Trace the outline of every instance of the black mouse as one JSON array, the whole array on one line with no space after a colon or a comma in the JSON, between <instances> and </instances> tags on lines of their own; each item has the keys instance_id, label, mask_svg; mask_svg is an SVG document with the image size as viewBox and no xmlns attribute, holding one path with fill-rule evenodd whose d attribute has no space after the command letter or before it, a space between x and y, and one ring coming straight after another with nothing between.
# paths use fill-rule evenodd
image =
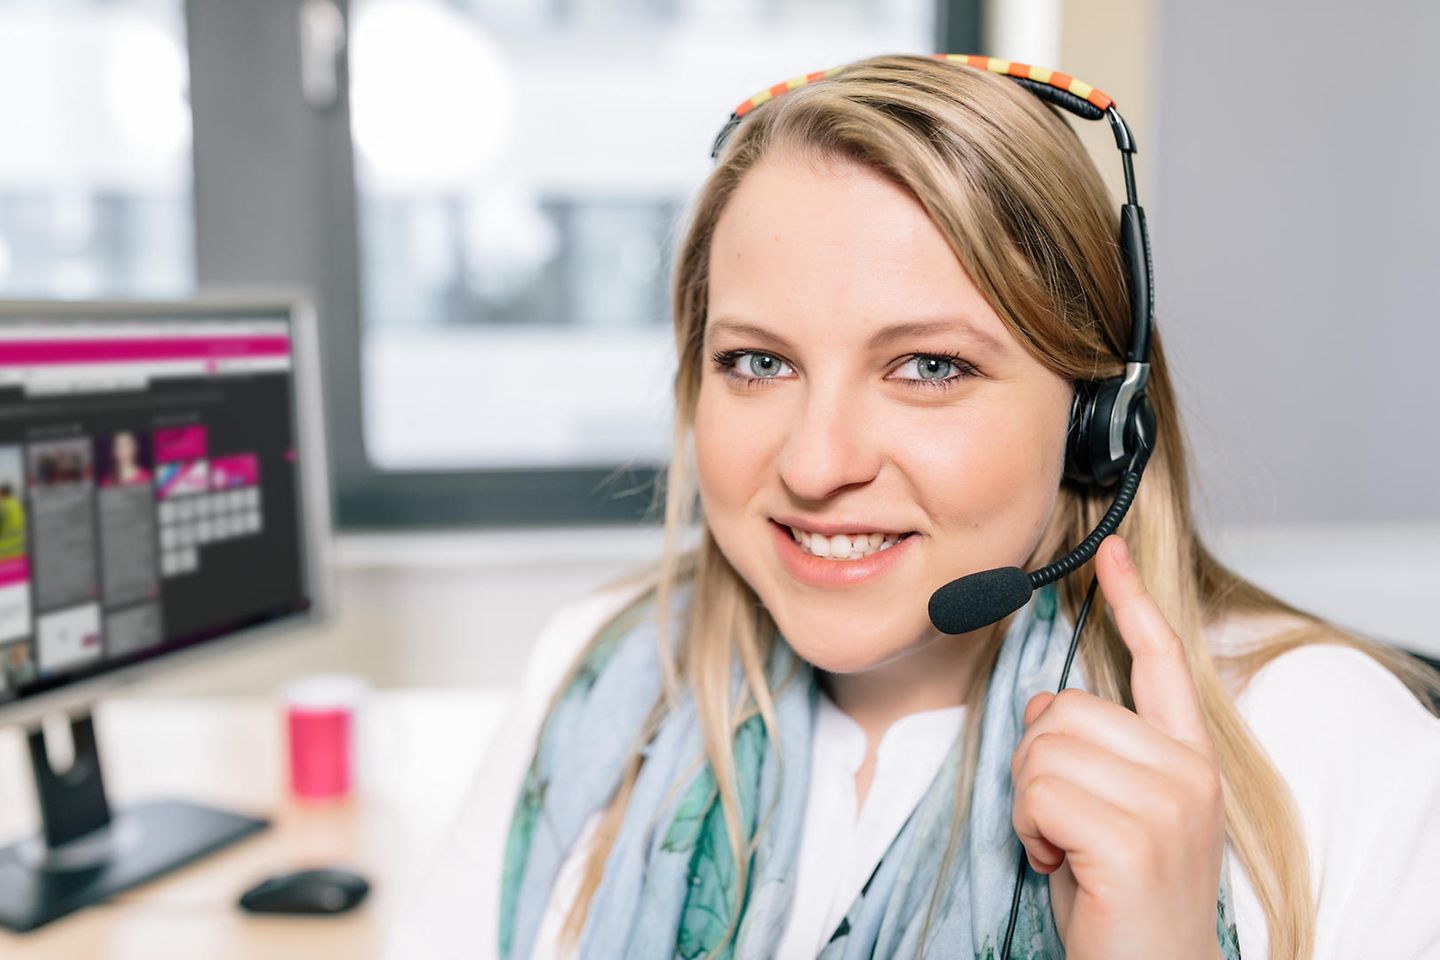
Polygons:
<instances>
[{"instance_id":1,"label":"black mouse","mask_svg":"<svg viewBox=\"0 0 1440 960\"><path fill-rule=\"evenodd\" d=\"M296 914L337 914L350 910L364 900L369 891L369 884L364 878L352 872L338 869L310 869L270 877L246 891L240 896L239 905L249 912Z\"/></svg>"}]
</instances>

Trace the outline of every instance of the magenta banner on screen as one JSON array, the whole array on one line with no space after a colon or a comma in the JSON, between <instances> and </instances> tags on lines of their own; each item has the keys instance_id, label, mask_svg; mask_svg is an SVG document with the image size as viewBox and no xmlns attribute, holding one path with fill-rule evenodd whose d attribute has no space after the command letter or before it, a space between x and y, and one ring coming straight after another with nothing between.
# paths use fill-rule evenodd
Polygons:
<instances>
[{"instance_id":1,"label":"magenta banner on screen","mask_svg":"<svg viewBox=\"0 0 1440 960\"><path fill-rule=\"evenodd\" d=\"M23 364L130 363L146 361L200 360L236 357L267 357L290 356L289 336L254 336L148 338L140 337L92 339L25 340L0 343L0 364Z\"/></svg>"},{"instance_id":2,"label":"magenta banner on screen","mask_svg":"<svg viewBox=\"0 0 1440 960\"><path fill-rule=\"evenodd\" d=\"M226 489L257 485L259 481L259 460L253 452L212 458L210 462L210 480L212 489Z\"/></svg>"},{"instance_id":3,"label":"magenta banner on screen","mask_svg":"<svg viewBox=\"0 0 1440 960\"><path fill-rule=\"evenodd\" d=\"M0 560L0 587L29 582L29 559L24 555Z\"/></svg>"},{"instance_id":4,"label":"magenta banner on screen","mask_svg":"<svg viewBox=\"0 0 1440 960\"><path fill-rule=\"evenodd\" d=\"M154 435L155 459L159 463L196 460L206 457L207 451L207 432L205 426L186 426L182 427L157 430Z\"/></svg>"}]
</instances>

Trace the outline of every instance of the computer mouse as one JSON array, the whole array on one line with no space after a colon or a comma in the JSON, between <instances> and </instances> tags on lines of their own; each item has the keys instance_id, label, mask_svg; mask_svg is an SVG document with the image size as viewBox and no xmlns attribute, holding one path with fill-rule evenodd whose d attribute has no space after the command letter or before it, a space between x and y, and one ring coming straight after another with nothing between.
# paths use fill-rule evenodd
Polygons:
<instances>
[{"instance_id":1,"label":"computer mouse","mask_svg":"<svg viewBox=\"0 0 1440 960\"><path fill-rule=\"evenodd\" d=\"M369 884L364 878L350 871L338 869L308 869L270 877L244 892L238 904L247 911L261 913L303 914L337 914L350 910L364 900L369 891Z\"/></svg>"}]
</instances>

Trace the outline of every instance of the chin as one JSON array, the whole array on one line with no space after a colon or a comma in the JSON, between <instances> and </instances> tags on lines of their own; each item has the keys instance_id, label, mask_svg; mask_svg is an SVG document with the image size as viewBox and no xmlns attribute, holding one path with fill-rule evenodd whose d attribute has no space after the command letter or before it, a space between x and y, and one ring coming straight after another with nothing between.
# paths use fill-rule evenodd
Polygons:
<instances>
[{"instance_id":1,"label":"chin","mask_svg":"<svg viewBox=\"0 0 1440 960\"><path fill-rule=\"evenodd\" d=\"M787 630L785 621L777 616L776 621L781 633L797 655L817 668L830 673L844 674L861 673L898 657L924 642L930 631L907 622L910 618L878 618L873 621L858 621L835 616L803 616L793 630Z\"/></svg>"}]
</instances>

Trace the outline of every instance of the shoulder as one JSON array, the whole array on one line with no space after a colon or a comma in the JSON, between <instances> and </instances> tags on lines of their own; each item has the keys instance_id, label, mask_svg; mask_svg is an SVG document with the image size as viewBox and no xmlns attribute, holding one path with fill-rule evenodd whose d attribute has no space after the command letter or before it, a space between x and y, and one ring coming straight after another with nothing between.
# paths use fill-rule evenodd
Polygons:
<instances>
[{"instance_id":1,"label":"shoulder","mask_svg":"<svg viewBox=\"0 0 1440 960\"><path fill-rule=\"evenodd\" d=\"M622 614L641 612L637 602L650 591L653 581L628 580L622 583L605 586L559 607L550 615L534 640L524 675L513 700L503 741L497 742L493 750L512 759L505 769L515 768L515 787L517 791L553 698L593 639ZM620 620L621 628L628 621Z\"/></svg>"},{"instance_id":2,"label":"shoulder","mask_svg":"<svg viewBox=\"0 0 1440 960\"><path fill-rule=\"evenodd\" d=\"M390 932L385 955L389 958L469 958L494 956L498 945L498 908L505 847L512 815L550 699L590 639L618 614L626 610L649 589L649 583L635 580L605 587L555 608L533 641L528 666L499 730L495 733L465 799L458 820L452 824L402 918Z\"/></svg>"},{"instance_id":3,"label":"shoulder","mask_svg":"<svg viewBox=\"0 0 1440 960\"><path fill-rule=\"evenodd\" d=\"M1440 884L1440 832L1433 828L1440 816L1440 722L1388 668L1360 649L1333 643L1309 643L1280 655L1259 669L1235 697L1238 710L1292 792L1305 838L1317 907L1316 960L1364 955L1418 957L1440 939L1440 922L1430 901ZM1238 904L1241 926L1256 927L1259 902ZM1254 898L1245 878L1246 898Z\"/></svg>"},{"instance_id":4,"label":"shoulder","mask_svg":"<svg viewBox=\"0 0 1440 960\"><path fill-rule=\"evenodd\" d=\"M1440 750L1440 721L1390 669L1365 651L1341 643L1310 642L1279 655L1259 669L1236 695L1236 705L1258 734L1305 737L1313 746L1328 737L1347 743L1375 745L1394 742L1399 746L1425 747L1427 737ZM1408 741L1413 735L1422 738L1417 742Z\"/></svg>"},{"instance_id":5,"label":"shoulder","mask_svg":"<svg viewBox=\"0 0 1440 960\"><path fill-rule=\"evenodd\" d=\"M654 585L651 579L634 579L603 587L556 609L547 620L535 640L520 693L520 703L537 700L547 703L585 647L607 623L634 605Z\"/></svg>"},{"instance_id":6,"label":"shoulder","mask_svg":"<svg viewBox=\"0 0 1440 960\"><path fill-rule=\"evenodd\" d=\"M1435 797L1440 794L1440 721L1390 669L1363 650L1339 643L1317 642L1299 645L1264 664L1235 694L1235 704L1256 738L1286 774L1302 781L1291 786L1323 786L1334 803L1347 796L1376 808L1390 801L1375 784L1406 785ZM1263 636L1263 628L1252 625L1229 628L1232 640L1241 629L1253 637Z\"/></svg>"}]
</instances>

